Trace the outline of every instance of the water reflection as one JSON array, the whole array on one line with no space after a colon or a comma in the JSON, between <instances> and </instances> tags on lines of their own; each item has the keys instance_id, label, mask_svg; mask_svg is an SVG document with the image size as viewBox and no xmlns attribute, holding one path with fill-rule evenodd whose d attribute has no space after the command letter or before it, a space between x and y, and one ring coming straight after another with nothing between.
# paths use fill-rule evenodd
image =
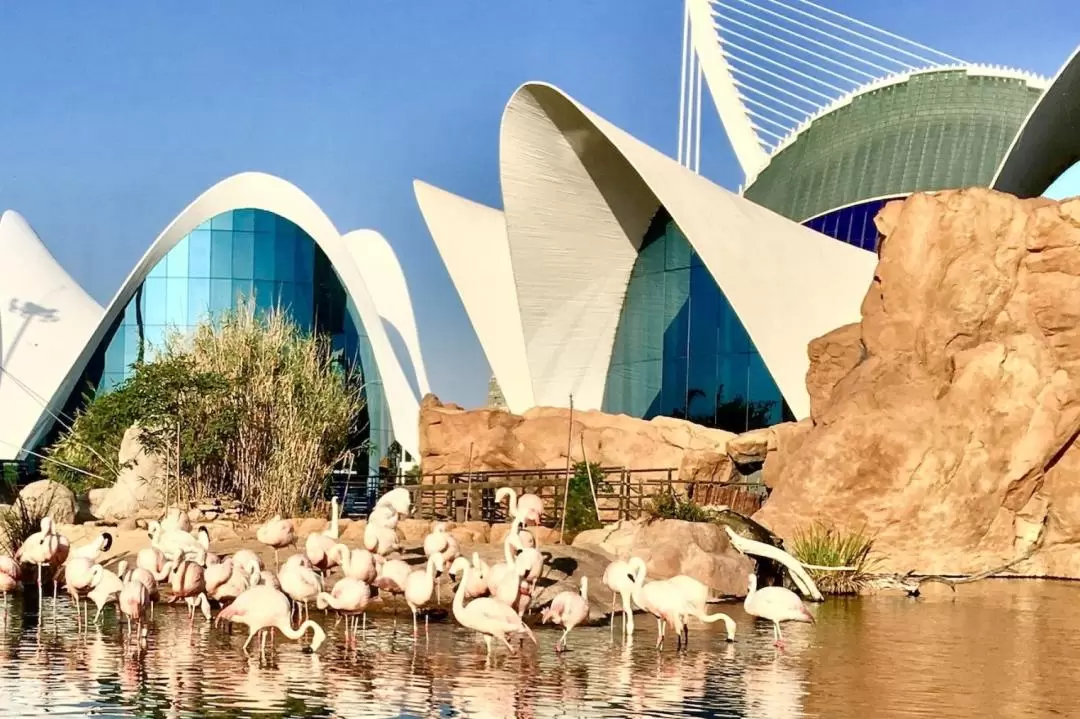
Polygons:
<instances>
[{"instance_id":1,"label":"water reflection","mask_svg":"<svg viewBox=\"0 0 1080 719\"><path fill-rule=\"evenodd\" d=\"M50 599L40 620L32 597L26 608L16 600L0 629L0 716L66 715L192 717L207 716L422 717L762 717L772 719L891 717L1032 717L1070 714L1080 700L1075 603L1080 587L1061 583L995 582L964 588L957 597L941 592L917 602L895 596L830 602L818 609L818 625L791 627L786 653L774 650L770 624L756 624L732 607L740 631L735 644L723 642L723 629L694 627L688 652L656 652L653 622L641 622L634 642L612 641L606 627L577 630L569 652L559 657L551 650L557 631L539 632L540 649L527 645L519 655L486 660L484 646L452 623L432 623L429 637L415 640L404 625L394 634L391 620L373 619L357 647L346 649L329 620L330 637L321 654L305 655L295 643L279 641L271 665L262 666L239 651L245 634L212 630L202 621L189 628L184 610L161 606L145 648L126 647L111 609L102 628L79 634L70 605L62 598L54 616Z\"/></svg>"}]
</instances>

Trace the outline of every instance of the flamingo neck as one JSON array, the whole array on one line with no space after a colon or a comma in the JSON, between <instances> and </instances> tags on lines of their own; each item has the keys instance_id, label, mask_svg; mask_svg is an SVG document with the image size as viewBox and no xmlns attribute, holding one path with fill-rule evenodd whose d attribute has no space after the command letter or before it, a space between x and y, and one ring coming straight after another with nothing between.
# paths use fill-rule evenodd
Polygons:
<instances>
[{"instance_id":1,"label":"flamingo neck","mask_svg":"<svg viewBox=\"0 0 1080 719\"><path fill-rule=\"evenodd\" d=\"M588 600L588 579L586 576L582 576L580 593L582 598Z\"/></svg>"},{"instance_id":2,"label":"flamingo neck","mask_svg":"<svg viewBox=\"0 0 1080 719\"><path fill-rule=\"evenodd\" d=\"M428 579L433 581L435 576L436 568L437 555L432 555L428 560L426 564L426 572Z\"/></svg>"},{"instance_id":3,"label":"flamingo neck","mask_svg":"<svg viewBox=\"0 0 1080 719\"><path fill-rule=\"evenodd\" d=\"M470 580L470 576L472 571L472 567L464 566L462 577L454 596L453 611L456 619L464 609L464 605L465 589Z\"/></svg>"},{"instance_id":4,"label":"flamingo neck","mask_svg":"<svg viewBox=\"0 0 1080 719\"><path fill-rule=\"evenodd\" d=\"M336 539L339 535L339 504L336 496L333 496L331 503L331 519L330 534Z\"/></svg>"},{"instance_id":5,"label":"flamingo neck","mask_svg":"<svg viewBox=\"0 0 1080 719\"><path fill-rule=\"evenodd\" d=\"M515 517L516 519L517 511L518 499L516 491L512 488L507 487L506 491L508 498L508 509L511 517Z\"/></svg>"},{"instance_id":6,"label":"flamingo neck","mask_svg":"<svg viewBox=\"0 0 1080 719\"><path fill-rule=\"evenodd\" d=\"M307 620L294 630L287 621L283 623L279 622L276 627L288 638L292 640L300 640L306 633L310 629L317 632L318 626L313 620Z\"/></svg>"},{"instance_id":7,"label":"flamingo neck","mask_svg":"<svg viewBox=\"0 0 1080 719\"><path fill-rule=\"evenodd\" d=\"M748 610L751 607L753 599L756 593L757 585L756 576L752 574L748 586L748 592L744 600L744 608Z\"/></svg>"},{"instance_id":8,"label":"flamingo neck","mask_svg":"<svg viewBox=\"0 0 1080 719\"><path fill-rule=\"evenodd\" d=\"M512 533L508 533L504 541L504 559L506 564L512 566L514 565L514 556L511 547Z\"/></svg>"}]
</instances>

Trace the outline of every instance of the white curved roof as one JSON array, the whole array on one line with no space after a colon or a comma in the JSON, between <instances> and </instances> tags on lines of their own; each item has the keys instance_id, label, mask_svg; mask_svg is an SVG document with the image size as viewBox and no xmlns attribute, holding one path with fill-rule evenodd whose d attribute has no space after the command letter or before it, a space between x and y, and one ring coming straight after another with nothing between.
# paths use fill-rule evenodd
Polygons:
<instances>
[{"instance_id":1,"label":"white curved roof","mask_svg":"<svg viewBox=\"0 0 1080 719\"><path fill-rule=\"evenodd\" d=\"M456 285L463 290L464 301L488 357L504 352L515 374L506 377L492 361L497 380L507 397L531 397L535 405L565 406L571 393L576 407L592 410L601 406L619 316L641 240L658 208L663 204L702 259L742 321L795 415L806 416L810 406L805 384L808 341L837 327L858 320L861 301L872 278L876 260L872 254L809 230L712 183L616 127L553 86L533 82L520 87L508 104L501 124L500 171L504 204L506 259L494 210L486 208L488 225L478 234L472 214L481 212L459 198L441 197L439 205L456 209L457 215L443 218L441 229L432 222L431 199L420 201ZM520 326L527 373L513 360ZM513 285L491 283L494 278L513 277ZM515 305L521 320L511 319Z\"/></svg>"},{"instance_id":2,"label":"white curved roof","mask_svg":"<svg viewBox=\"0 0 1080 719\"><path fill-rule=\"evenodd\" d=\"M16 212L6 210L0 218L0 460L17 458L28 437L33 434L48 402L102 317L102 309L66 272L47 249L24 218Z\"/></svg>"},{"instance_id":3,"label":"white curved roof","mask_svg":"<svg viewBox=\"0 0 1080 719\"><path fill-rule=\"evenodd\" d=\"M397 257L389 243L378 231L362 229L346 233L342 239L358 270L381 318L393 326L403 340L411 362L421 397L431 391L422 354L412 302L403 271Z\"/></svg>"},{"instance_id":4,"label":"white curved roof","mask_svg":"<svg viewBox=\"0 0 1080 719\"><path fill-rule=\"evenodd\" d=\"M246 172L225 179L204 192L181 212L156 239L128 276L106 310L104 316L82 348L59 388L52 395L53 408L65 400L82 374L87 363L151 270L184 237L200 224L226 211L244 208L259 209L274 213L293 222L311 236L329 259L357 308L375 357L389 409L395 437L405 450L418 455L418 427L419 405L395 356L373 301L355 264L338 231L330 220L310 198L289 182L264 173Z\"/></svg>"},{"instance_id":5,"label":"white curved roof","mask_svg":"<svg viewBox=\"0 0 1080 719\"><path fill-rule=\"evenodd\" d=\"M414 181L414 189L421 212L460 297L510 410L519 414L535 405L529 371L505 220L501 211L460 197L420 181Z\"/></svg>"}]
</instances>

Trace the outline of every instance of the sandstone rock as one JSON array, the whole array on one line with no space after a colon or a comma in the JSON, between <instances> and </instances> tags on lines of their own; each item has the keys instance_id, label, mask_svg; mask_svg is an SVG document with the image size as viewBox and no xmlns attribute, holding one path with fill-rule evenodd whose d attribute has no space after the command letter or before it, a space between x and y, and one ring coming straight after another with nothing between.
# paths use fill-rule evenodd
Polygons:
<instances>
[{"instance_id":1,"label":"sandstone rock","mask_svg":"<svg viewBox=\"0 0 1080 719\"><path fill-rule=\"evenodd\" d=\"M397 526L398 535L402 541L410 543L421 542L430 533L433 526L433 522L427 520L406 518L400 520Z\"/></svg>"},{"instance_id":2,"label":"sandstone rock","mask_svg":"<svg viewBox=\"0 0 1080 719\"><path fill-rule=\"evenodd\" d=\"M109 488L96 488L88 491L87 496L90 512L95 518L100 519L104 518L100 511L101 506L108 494Z\"/></svg>"},{"instance_id":3,"label":"sandstone rock","mask_svg":"<svg viewBox=\"0 0 1080 719\"><path fill-rule=\"evenodd\" d=\"M19 500L24 503L33 516L49 516L58 524L69 524L74 522L77 512L77 504L75 495L70 489L56 482L49 480L41 480L28 484L19 491Z\"/></svg>"},{"instance_id":4,"label":"sandstone rock","mask_svg":"<svg viewBox=\"0 0 1080 719\"><path fill-rule=\"evenodd\" d=\"M688 575L704 583L718 594L725 596L745 596L747 588L746 576L754 569L754 563L732 547L723 528L714 524L685 522L677 520L660 520L652 522L629 521L577 534L572 546L594 549L604 552L612 558L625 560L635 555L645 561L649 579L666 579L679 574Z\"/></svg>"},{"instance_id":5,"label":"sandstone rock","mask_svg":"<svg viewBox=\"0 0 1080 719\"><path fill-rule=\"evenodd\" d=\"M762 481L766 487L772 489L775 485L778 477L782 477L785 470L785 462L786 458L793 456L812 428L814 423L808 418L799 422L788 422L779 424L769 428L772 432L772 442L762 470Z\"/></svg>"},{"instance_id":6,"label":"sandstone rock","mask_svg":"<svg viewBox=\"0 0 1080 719\"><path fill-rule=\"evenodd\" d=\"M775 432L771 426L742 433L730 439L727 445L727 454L735 464L745 465L763 463L769 451L774 450L776 446Z\"/></svg>"},{"instance_id":7,"label":"sandstone rock","mask_svg":"<svg viewBox=\"0 0 1080 719\"><path fill-rule=\"evenodd\" d=\"M870 529L885 572L970 573L1001 564L1036 546L1039 550L1021 570L1033 575L1080 577L1080 458L1074 440L1080 427L1080 201L1021 200L987 190L972 189L914 196L886 207L876 220L884 236L876 274L862 305L860 360L855 360L855 329L845 327L813 343L808 381L812 399L812 426L792 433L765 462L766 481L774 491L755 518L783 536L817 521L843 529Z\"/></svg>"},{"instance_id":8,"label":"sandstone rock","mask_svg":"<svg viewBox=\"0 0 1080 719\"><path fill-rule=\"evenodd\" d=\"M487 522L471 521L459 523L448 523L448 531L459 543L470 544L480 544L489 542L490 526Z\"/></svg>"},{"instance_id":9,"label":"sandstone rock","mask_svg":"<svg viewBox=\"0 0 1080 719\"><path fill-rule=\"evenodd\" d=\"M302 537L306 537L307 535L320 533L325 531L329 526L328 520L323 518L312 518L299 518L294 520L294 524L297 536Z\"/></svg>"},{"instance_id":10,"label":"sandstone rock","mask_svg":"<svg viewBox=\"0 0 1080 719\"><path fill-rule=\"evenodd\" d=\"M121 520L116 524L118 531L125 531L130 532L139 529L135 519L130 517Z\"/></svg>"},{"instance_id":11,"label":"sandstone rock","mask_svg":"<svg viewBox=\"0 0 1080 719\"><path fill-rule=\"evenodd\" d=\"M202 512L197 508L193 508L187 511L188 520L194 524L202 520Z\"/></svg>"},{"instance_id":12,"label":"sandstone rock","mask_svg":"<svg viewBox=\"0 0 1080 719\"><path fill-rule=\"evenodd\" d=\"M165 509L165 470L162 458L144 451L140 442L142 431L137 425L126 430L120 447L118 459L121 470L114 485L99 504L97 517L113 521L142 514L159 514Z\"/></svg>"},{"instance_id":13,"label":"sandstone rock","mask_svg":"<svg viewBox=\"0 0 1080 719\"><path fill-rule=\"evenodd\" d=\"M688 451L683 455L678 474L679 480L684 483L705 481L704 482L726 481L730 480L734 471L731 458L727 452L705 449Z\"/></svg>"},{"instance_id":14,"label":"sandstone rock","mask_svg":"<svg viewBox=\"0 0 1080 719\"><path fill-rule=\"evenodd\" d=\"M341 539L359 546L362 542L364 534L367 524L367 520L355 520L350 522L347 526L341 529Z\"/></svg>"},{"instance_id":15,"label":"sandstone rock","mask_svg":"<svg viewBox=\"0 0 1080 719\"><path fill-rule=\"evenodd\" d=\"M453 405L445 405L432 395L427 395L421 405L420 424L420 448L423 473L464 473L470 466L474 471L520 469L566 469L569 409L536 406L522 415L511 414L504 410L488 408L467 411ZM575 411L571 460L582 461L580 446L583 438L589 461L603 465L636 469L679 468L688 452L699 450L722 453L731 433L699 426L687 421L663 417L647 421L623 415L612 415L597 411Z\"/></svg>"}]
</instances>

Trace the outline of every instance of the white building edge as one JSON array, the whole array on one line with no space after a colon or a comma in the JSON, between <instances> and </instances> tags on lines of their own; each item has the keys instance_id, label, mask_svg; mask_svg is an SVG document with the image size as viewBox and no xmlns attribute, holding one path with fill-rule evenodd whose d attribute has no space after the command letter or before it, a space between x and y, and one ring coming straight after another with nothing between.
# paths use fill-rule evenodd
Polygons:
<instances>
[{"instance_id":1,"label":"white building edge","mask_svg":"<svg viewBox=\"0 0 1080 719\"><path fill-rule=\"evenodd\" d=\"M103 310L69 275L50 253L24 218L14 211L6 211L0 218L0 459L13 459L18 456L26 438L32 434L44 414L44 409L102 318Z\"/></svg>"},{"instance_id":2,"label":"white building edge","mask_svg":"<svg viewBox=\"0 0 1080 719\"><path fill-rule=\"evenodd\" d=\"M653 216L662 205L678 225L736 311L796 418L810 414L805 378L809 363L806 346L810 340L860 317L860 304L873 276L876 256L796 224L708 181L601 118L557 88L544 83L527 83L517 90L505 109L500 133L500 175L504 206L503 221L498 223L498 212L417 182L416 191L421 210L468 313L511 411L520 412L534 405L565 406L572 394L576 408L597 409L601 406L618 321L638 249Z\"/></svg>"},{"instance_id":3,"label":"white building edge","mask_svg":"<svg viewBox=\"0 0 1080 719\"><path fill-rule=\"evenodd\" d=\"M32 407L24 400L15 423L0 425L4 433L0 438L10 443L0 447L0 456L18 456L38 441L75 387L86 366L149 273L181 239L202 223L224 212L246 208L268 211L291 221L311 236L330 261L357 309L378 368L395 438L405 450L415 455L419 453L418 422L419 404L394 353L380 318L380 314L353 257L335 226L314 201L292 184L280 178L259 172L245 172L230 177L209 188L185 208L154 241L133 269L103 313L96 305L83 309L77 332L73 328L70 342L78 345L65 360L57 359L52 372L32 386L38 398ZM55 277L64 270L49 267L47 262L36 260L27 264ZM10 295L7 272L0 273L0 288L6 305ZM5 370L25 374L25 365L16 354L14 369L5 362ZM42 341L55 348L70 339L50 335ZM5 268L9 267L7 250L0 243L0 256L5 257ZM96 316L89 317L92 308L97 308ZM411 305L406 313L411 320ZM14 326L6 316L5 324Z\"/></svg>"}]
</instances>

